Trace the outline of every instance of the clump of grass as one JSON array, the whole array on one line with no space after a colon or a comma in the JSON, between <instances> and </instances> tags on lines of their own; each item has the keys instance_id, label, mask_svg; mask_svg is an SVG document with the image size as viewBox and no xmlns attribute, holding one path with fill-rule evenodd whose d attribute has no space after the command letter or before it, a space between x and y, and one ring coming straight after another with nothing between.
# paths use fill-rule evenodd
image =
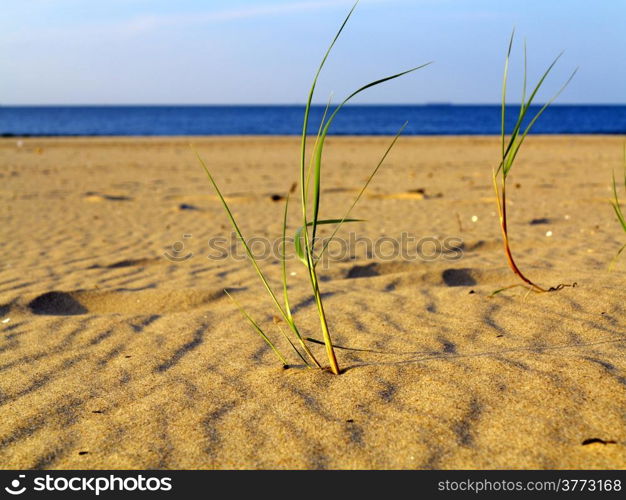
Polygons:
<instances>
[{"instance_id":1,"label":"clump of grass","mask_svg":"<svg viewBox=\"0 0 626 500\"><path fill-rule=\"evenodd\" d=\"M619 222L624 232L626 233L626 218L624 214L618 194L617 184L614 171L613 173L612 182L614 199L610 201ZM618 251L612 260L609 266L609 270L611 270L621 254L626 248L626 244L624 244ZM626 194L626 142L624 145L624 190Z\"/></svg>"},{"instance_id":2,"label":"clump of grass","mask_svg":"<svg viewBox=\"0 0 626 500\"><path fill-rule=\"evenodd\" d=\"M575 70L555 95L539 109L524 128L524 124L532 103L545 80L560 58L562 53L557 56L543 74L527 98L527 56L526 43L524 43L524 70L522 94L519 113L514 127L507 139L505 123L506 113L506 98L509 62L515 34L514 29L509 42L504 68L501 111L501 159L498 167L493 170L493 185L495 190L499 216L505 252L508 264L511 269L524 283L520 286L525 286L536 292L544 292L557 290L567 286L562 284L555 287L545 288L538 285L524 274L517 265L511 252L507 220L506 182L521 147L531 129L542 114L554 101L571 81L577 70ZM497 293L511 287L507 287L493 293Z\"/></svg>"},{"instance_id":3,"label":"clump of grass","mask_svg":"<svg viewBox=\"0 0 626 500\"><path fill-rule=\"evenodd\" d=\"M407 124L401 127L367 179L363 187L343 217L328 219L319 219L321 200L321 185L324 144L331 125L341 109L354 97L367 89L410 73L425 66L429 63L368 83L350 94L329 113L331 102L327 105L317 132L310 157L307 162L307 149L310 112L317 82L326 61L357 5L357 0L341 25L324 55L313 80L305 107L301 140L300 163L300 196L302 216L302 225L297 229L295 237L295 250L299 259L307 269L307 274L320 323L321 331L330 369L335 375L340 373L320 289L316 266L326 251L330 242L342 225L347 222L357 222L361 219L350 219L350 214L393 147ZM311 338L304 338L296 324L289 299L286 265L286 237L289 196L286 197L284 214L282 220L282 242L281 261L282 303L278 298L249 247L235 218L210 171L200 156L196 153L211 183L219 198L228 218L252 265L279 314L275 324L299 359L310 368L323 368L307 343ZM287 358L278 348L269 335L231 295L226 292L236 304L253 328L270 347L285 368L290 364ZM319 225L335 225L334 231L317 254L315 248L317 232ZM286 332L280 326L283 321L290 331Z\"/></svg>"}]
</instances>

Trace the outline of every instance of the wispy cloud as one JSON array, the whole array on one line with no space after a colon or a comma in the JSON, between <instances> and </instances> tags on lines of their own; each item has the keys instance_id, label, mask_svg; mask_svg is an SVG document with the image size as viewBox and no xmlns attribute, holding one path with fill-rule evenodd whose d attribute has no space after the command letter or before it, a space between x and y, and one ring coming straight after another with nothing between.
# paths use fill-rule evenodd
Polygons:
<instances>
[{"instance_id":1,"label":"wispy cloud","mask_svg":"<svg viewBox=\"0 0 626 500\"><path fill-rule=\"evenodd\" d=\"M197 20L202 22L215 21L222 21L266 16L281 15L296 12L318 10L336 7L344 7L353 3L353 0L322 0L320 1L311 1L295 2L279 4L270 4L208 12L201 14Z\"/></svg>"},{"instance_id":2,"label":"wispy cloud","mask_svg":"<svg viewBox=\"0 0 626 500\"><path fill-rule=\"evenodd\" d=\"M38 29L35 37L23 30L6 31L0 36L4 42L17 41L26 41L31 37L37 40L59 38L64 39L88 36L123 38L144 35L159 29L195 26L200 25L266 17L271 17L330 9L347 9L354 4L354 0L307 0L284 3L272 3L217 10L209 10L172 14L155 14L147 13L112 21L103 21L88 23L81 23L72 27L57 27L53 25L43 29ZM396 3L401 0L360 0L363 5L371 4Z\"/></svg>"},{"instance_id":3,"label":"wispy cloud","mask_svg":"<svg viewBox=\"0 0 626 500\"><path fill-rule=\"evenodd\" d=\"M337 8L347 9L354 4L354 0L310 0L297 2L281 3L271 3L262 5L246 6L232 9L216 10L175 15L143 16L128 23L128 26L136 26L141 29L154 28L164 26L199 24L218 22L232 21L241 19L267 17L284 15L301 12L306 12ZM362 5L370 4L391 3L395 0L361 0Z\"/></svg>"}]
</instances>

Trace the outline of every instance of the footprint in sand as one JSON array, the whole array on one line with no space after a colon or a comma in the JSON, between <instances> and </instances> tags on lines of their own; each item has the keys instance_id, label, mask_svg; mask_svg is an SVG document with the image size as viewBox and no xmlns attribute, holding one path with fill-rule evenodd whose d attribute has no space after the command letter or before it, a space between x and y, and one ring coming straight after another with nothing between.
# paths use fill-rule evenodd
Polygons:
<instances>
[{"instance_id":1,"label":"footprint in sand","mask_svg":"<svg viewBox=\"0 0 626 500\"><path fill-rule=\"evenodd\" d=\"M31 299L26 305L33 314L44 315L65 316L87 314L160 314L184 312L205 306L209 303L225 298L223 290L159 290L147 289L139 291L120 290L100 291L94 290L52 291L39 295Z\"/></svg>"},{"instance_id":2,"label":"footprint in sand","mask_svg":"<svg viewBox=\"0 0 626 500\"><path fill-rule=\"evenodd\" d=\"M392 288L416 287L416 283L429 284L433 286L462 287L468 287L487 284L494 285L501 282L508 277L510 272L507 268L495 269L463 268L448 268L437 270L432 270L418 263L404 262L397 261L381 263L375 262L363 265L353 265L340 277L344 279L374 278L392 275L396 277Z\"/></svg>"},{"instance_id":3,"label":"footprint in sand","mask_svg":"<svg viewBox=\"0 0 626 500\"><path fill-rule=\"evenodd\" d=\"M88 192L83 195L83 200L90 202L117 201L131 201L134 199L128 196L122 195L114 195L106 194L95 192Z\"/></svg>"},{"instance_id":4,"label":"footprint in sand","mask_svg":"<svg viewBox=\"0 0 626 500\"><path fill-rule=\"evenodd\" d=\"M127 259L115 262L108 264L95 264L88 267L88 269L113 269L131 267L144 267L150 265L158 264L164 262L159 258L142 258L138 259Z\"/></svg>"},{"instance_id":5,"label":"footprint in sand","mask_svg":"<svg viewBox=\"0 0 626 500\"><path fill-rule=\"evenodd\" d=\"M404 192L394 193L375 193L367 195L369 198L388 199L413 200L422 200L440 198L444 197L442 193L428 194L424 188L418 188Z\"/></svg>"}]
</instances>

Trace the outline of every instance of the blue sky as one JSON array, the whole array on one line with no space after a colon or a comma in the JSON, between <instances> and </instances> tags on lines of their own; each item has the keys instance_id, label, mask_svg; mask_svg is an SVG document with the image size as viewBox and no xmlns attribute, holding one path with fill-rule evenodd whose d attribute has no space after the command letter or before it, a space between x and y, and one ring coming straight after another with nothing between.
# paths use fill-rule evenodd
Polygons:
<instances>
[{"instance_id":1,"label":"blue sky","mask_svg":"<svg viewBox=\"0 0 626 500\"><path fill-rule=\"evenodd\" d=\"M321 55L353 1L349 0L176 0L4 0L0 20L0 104L155 104L302 103ZM626 103L626 0L551 0L362 0L330 59L321 80L316 101L323 102L332 90L337 99L366 82L433 59L435 65L371 91L355 102L368 103L498 103L504 54L511 29L515 25L518 33L512 61L511 101L516 101L523 62L522 41L527 37L530 75L533 80L562 49L567 50L546 85L546 98L579 65L580 71L558 101L564 103Z\"/></svg>"}]
</instances>

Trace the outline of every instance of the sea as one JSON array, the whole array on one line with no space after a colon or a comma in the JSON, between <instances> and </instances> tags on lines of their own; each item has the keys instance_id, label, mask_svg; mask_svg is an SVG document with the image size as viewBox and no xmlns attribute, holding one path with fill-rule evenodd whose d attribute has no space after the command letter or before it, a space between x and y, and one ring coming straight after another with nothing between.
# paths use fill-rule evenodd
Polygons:
<instances>
[{"instance_id":1,"label":"sea","mask_svg":"<svg viewBox=\"0 0 626 500\"><path fill-rule=\"evenodd\" d=\"M0 106L0 136L9 137L48 136L159 136L214 135L301 135L304 105L226 105L58 106ZM499 105L428 104L424 105L350 105L341 110L329 131L330 135L393 135L408 120L405 135L500 135L501 121L501 109ZM626 105L555 105L548 108L535 124L531 133L540 134L626 134ZM315 133L325 106L313 106L309 133ZM520 107L512 105L507 108L506 128L512 130ZM529 116L540 109L539 105L530 108Z\"/></svg>"}]
</instances>

